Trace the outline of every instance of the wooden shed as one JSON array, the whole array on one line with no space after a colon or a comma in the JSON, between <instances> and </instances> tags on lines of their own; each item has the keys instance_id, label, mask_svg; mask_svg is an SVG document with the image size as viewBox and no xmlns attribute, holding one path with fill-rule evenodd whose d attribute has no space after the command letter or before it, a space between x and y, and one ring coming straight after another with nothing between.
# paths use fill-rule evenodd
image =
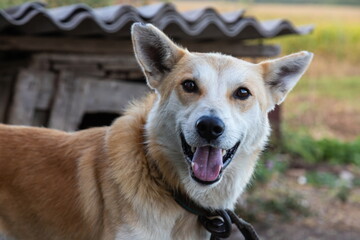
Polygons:
<instances>
[{"instance_id":1,"label":"wooden shed","mask_svg":"<svg viewBox=\"0 0 360 240\"><path fill-rule=\"evenodd\" d=\"M275 45L264 45L261 40L288 34L307 34L313 30L311 26L294 27L291 23L285 20L259 21L254 18L245 16L243 10L220 14L210 7L180 13L173 4L166 3L150 5L136 8L128 5L119 5L93 9L81 4L48 9L41 3L32 2L0 11L0 123L42 126L70 131L94 126L110 124L115 117L119 116L129 100L142 96L148 89L145 84L144 78L134 58L130 37L130 25L135 22L148 22L157 26L179 43L191 50L201 52L217 51L239 57L274 57L280 53L280 47ZM278 109L272 115L274 130L279 134L280 114Z\"/></svg>"}]
</instances>

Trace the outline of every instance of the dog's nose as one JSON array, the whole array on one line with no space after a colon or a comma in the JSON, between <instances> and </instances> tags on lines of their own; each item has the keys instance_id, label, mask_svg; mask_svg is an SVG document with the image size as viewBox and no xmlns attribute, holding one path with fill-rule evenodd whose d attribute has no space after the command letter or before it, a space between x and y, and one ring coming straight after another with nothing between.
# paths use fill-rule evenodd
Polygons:
<instances>
[{"instance_id":1,"label":"dog's nose","mask_svg":"<svg viewBox=\"0 0 360 240\"><path fill-rule=\"evenodd\" d=\"M224 132L225 126L225 125L222 120L217 117L209 116L203 116L197 120L196 124L196 128L199 135L209 141L218 138Z\"/></svg>"}]
</instances>

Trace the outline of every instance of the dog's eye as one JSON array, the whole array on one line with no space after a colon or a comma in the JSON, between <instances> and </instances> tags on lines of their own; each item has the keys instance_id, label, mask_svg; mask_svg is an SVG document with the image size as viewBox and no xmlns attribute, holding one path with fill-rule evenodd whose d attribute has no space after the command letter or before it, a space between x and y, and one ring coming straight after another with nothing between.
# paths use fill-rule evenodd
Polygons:
<instances>
[{"instance_id":1,"label":"dog's eye","mask_svg":"<svg viewBox=\"0 0 360 240\"><path fill-rule=\"evenodd\" d=\"M247 88L241 87L237 89L234 93L234 98L241 100L245 100L251 96L251 95L250 91Z\"/></svg>"},{"instance_id":2,"label":"dog's eye","mask_svg":"<svg viewBox=\"0 0 360 240\"><path fill-rule=\"evenodd\" d=\"M196 84L193 80L185 80L182 84L182 86L184 90L185 91L189 93L193 93L198 91L198 88Z\"/></svg>"}]
</instances>

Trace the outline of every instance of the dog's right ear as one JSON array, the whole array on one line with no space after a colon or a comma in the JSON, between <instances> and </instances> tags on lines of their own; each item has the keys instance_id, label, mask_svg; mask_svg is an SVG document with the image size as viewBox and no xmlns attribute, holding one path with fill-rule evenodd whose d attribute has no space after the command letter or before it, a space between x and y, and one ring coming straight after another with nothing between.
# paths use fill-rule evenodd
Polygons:
<instances>
[{"instance_id":1,"label":"dog's right ear","mask_svg":"<svg viewBox=\"0 0 360 240\"><path fill-rule=\"evenodd\" d=\"M133 45L136 58L140 65L146 77L148 84L151 88L156 89L159 85L164 76L167 74L183 55L185 50L184 50L179 47L173 42L161 31L155 27L151 24L134 23L132 26L131 31Z\"/></svg>"}]
</instances>

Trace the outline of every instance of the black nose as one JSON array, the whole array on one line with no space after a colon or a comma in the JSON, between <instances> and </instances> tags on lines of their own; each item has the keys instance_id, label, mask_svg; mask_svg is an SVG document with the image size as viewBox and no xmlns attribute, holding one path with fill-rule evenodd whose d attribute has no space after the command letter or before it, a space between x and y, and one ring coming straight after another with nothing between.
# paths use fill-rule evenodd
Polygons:
<instances>
[{"instance_id":1,"label":"black nose","mask_svg":"<svg viewBox=\"0 0 360 240\"><path fill-rule=\"evenodd\" d=\"M222 120L217 117L209 116L203 116L197 120L196 124L196 128L199 135L209 141L218 138L224 132L225 126L225 125Z\"/></svg>"}]
</instances>

